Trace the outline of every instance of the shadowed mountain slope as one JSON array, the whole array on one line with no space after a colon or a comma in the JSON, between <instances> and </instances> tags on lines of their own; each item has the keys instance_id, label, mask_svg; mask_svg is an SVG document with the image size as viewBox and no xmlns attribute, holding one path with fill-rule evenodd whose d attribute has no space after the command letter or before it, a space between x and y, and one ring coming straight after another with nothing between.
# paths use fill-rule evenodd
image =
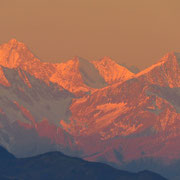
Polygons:
<instances>
[{"instance_id":1,"label":"shadowed mountain slope","mask_svg":"<svg viewBox=\"0 0 180 180\"><path fill-rule=\"evenodd\" d=\"M10 180L33 180L86 180L144 180L167 180L159 175L155 173L148 171L144 171L137 173L132 173L115 169L110 166L100 163L94 163L85 161L78 158L69 157L59 152L51 152L33 157L21 159L16 158L0 146L0 157L3 157L0 162L0 176L1 180L5 179Z\"/></svg>"}]
</instances>

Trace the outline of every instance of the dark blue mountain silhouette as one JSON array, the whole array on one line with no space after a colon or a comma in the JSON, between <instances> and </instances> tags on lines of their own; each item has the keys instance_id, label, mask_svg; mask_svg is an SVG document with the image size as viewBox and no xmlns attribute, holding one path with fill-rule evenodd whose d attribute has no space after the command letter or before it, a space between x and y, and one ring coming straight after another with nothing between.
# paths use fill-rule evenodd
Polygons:
<instances>
[{"instance_id":1,"label":"dark blue mountain silhouette","mask_svg":"<svg viewBox=\"0 0 180 180\"><path fill-rule=\"evenodd\" d=\"M137 173L131 173L126 171L122 171L114 168L108 165L102 163L88 162L84 160L78 158L72 157L67 156L59 152L51 152L36 156L27 158L16 158L5 149L2 147L0 147L0 180L167 180L159 175L155 173L148 171L144 171Z\"/></svg>"}]
</instances>

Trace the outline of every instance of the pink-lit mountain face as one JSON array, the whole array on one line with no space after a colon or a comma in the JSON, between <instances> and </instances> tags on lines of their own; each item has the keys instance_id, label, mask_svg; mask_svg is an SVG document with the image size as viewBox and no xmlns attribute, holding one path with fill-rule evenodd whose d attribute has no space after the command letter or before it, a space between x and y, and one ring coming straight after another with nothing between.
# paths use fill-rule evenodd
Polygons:
<instances>
[{"instance_id":1,"label":"pink-lit mountain face","mask_svg":"<svg viewBox=\"0 0 180 180\"><path fill-rule=\"evenodd\" d=\"M180 55L177 53L170 53L165 56L155 64L141 72L134 74L124 67L117 64L108 57L98 60L88 61L78 57L63 63L48 63L42 62L33 55L24 44L13 39L6 44L0 46L0 121L0 141L9 151L14 153L19 156L33 155L51 150L60 150L67 154L76 155L88 160L106 162L117 166L121 166L138 160L147 158L157 160L167 165L174 163L174 161L180 159L180 62Z\"/></svg>"}]
</instances>

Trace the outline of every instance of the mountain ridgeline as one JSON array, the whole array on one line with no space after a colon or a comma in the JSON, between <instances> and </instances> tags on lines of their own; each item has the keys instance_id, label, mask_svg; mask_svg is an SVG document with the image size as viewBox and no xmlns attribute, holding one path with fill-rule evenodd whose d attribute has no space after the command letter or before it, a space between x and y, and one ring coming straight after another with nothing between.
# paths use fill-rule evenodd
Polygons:
<instances>
[{"instance_id":1,"label":"mountain ridgeline","mask_svg":"<svg viewBox=\"0 0 180 180\"><path fill-rule=\"evenodd\" d=\"M81 159L67 156L59 152L51 152L33 157L27 158L16 158L2 147L0 147L0 159L1 157L0 165L0 179L3 180L62 180L119 180L167 180L159 175L155 173L148 171L144 171L137 173L131 173L126 171L122 171L101 163L89 162L85 161Z\"/></svg>"},{"instance_id":2,"label":"mountain ridgeline","mask_svg":"<svg viewBox=\"0 0 180 180\"><path fill-rule=\"evenodd\" d=\"M131 72L125 67L118 64L109 57L105 57L99 60L93 60L89 61L79 57L73 58L67 62L57 63L42 62L31 53L25 44L13 39L7 43L0 46L0 144L17 157L27 157L52 151L60 151L68 155L79 157L89 161L102 162L113 166L117 168L121 168L132 171L140 171L147 169L161 174L168 178L177 179L180 177L180 166L178 165L180 160L180 65L180 54L176 53L169 53L153 65L146 69L135 74Z\"/></svg>"}]
</instances>

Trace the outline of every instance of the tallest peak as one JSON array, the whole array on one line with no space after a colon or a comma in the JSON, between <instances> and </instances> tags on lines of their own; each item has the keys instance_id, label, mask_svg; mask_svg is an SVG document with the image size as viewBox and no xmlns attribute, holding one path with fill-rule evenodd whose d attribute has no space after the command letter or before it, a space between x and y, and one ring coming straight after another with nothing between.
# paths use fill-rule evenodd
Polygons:
<instances>
[{"instance_id":1,"label":"tallest peak","mask_svg":"<svg viewBox=\"0 0 180 180\"><path fill-rule=\"evenodd\" d=\"M18 45L23 45L25 44L21 42L14 38L12 39L8 42L8 44L17 46Z\"/></svg>"},{"instance_id":2,"label":"tallest peak","mask_svg":"<svg viewBox=\"0 0 180 180\"><path fill-rule=\"evenodd\" d=\"M18 40L14 38L10 40L9 43L12 44L18 44L20 42L16 41Z\"/></svg>"},{"instance_id":3,"label":"tallest peak","mask_svg":"<svg viewBox=\"0 0 180 180\"><path fill-rule=\"evenodd\" d=\"M0 65L10 68L16 68L23 64L23 63L28 61L30 62L34 61L35 57L34 56L27 47L24 43L20 42L15 39L11 39L8 43L2 44L0 47Z\"/></svg>"}]
</instances>

